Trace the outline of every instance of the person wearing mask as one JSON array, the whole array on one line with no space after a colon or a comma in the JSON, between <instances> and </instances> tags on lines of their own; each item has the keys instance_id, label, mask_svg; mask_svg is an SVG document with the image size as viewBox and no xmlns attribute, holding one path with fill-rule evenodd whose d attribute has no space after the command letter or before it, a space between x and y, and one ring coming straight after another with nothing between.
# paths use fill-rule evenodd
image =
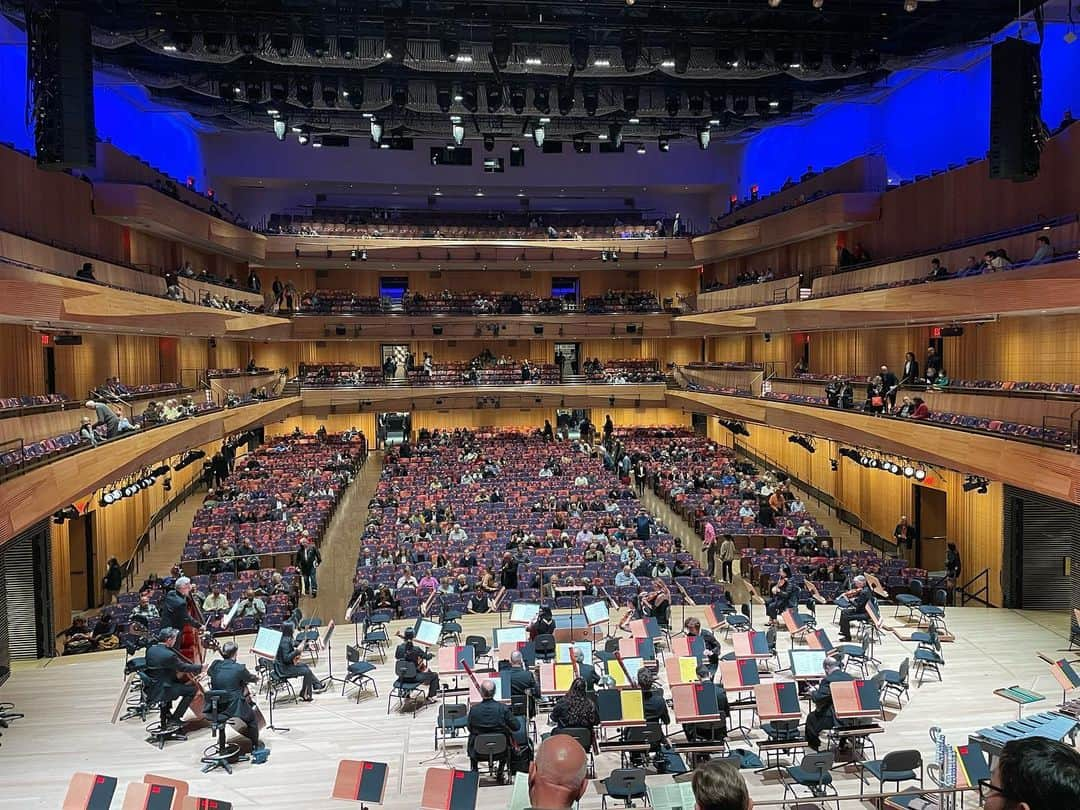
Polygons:
<instances>
[{"instance_id":1,"label":"person wearing mask","mask_svg":"<svg viewBox=\"0 0 1080 810\"><path fill-rule=\"evenodd\" d=\"M587 768L587 754L578 742L568 735L554 735L541 742L529 767L528 776L529 810L571 810L584 795L588 787Z\"/></svg>"}]
</instances>

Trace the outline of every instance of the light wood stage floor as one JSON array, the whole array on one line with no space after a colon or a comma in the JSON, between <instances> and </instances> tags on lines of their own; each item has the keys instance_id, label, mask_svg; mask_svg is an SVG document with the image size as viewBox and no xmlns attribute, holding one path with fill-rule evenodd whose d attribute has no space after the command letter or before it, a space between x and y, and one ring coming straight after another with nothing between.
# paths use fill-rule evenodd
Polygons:
<instances>
[{"instance_id":1,"label":"light wood stage floor","mask_svg":"<svg viewBox=\"0 0 1080 810\"><path fill-rule=\"evenodd\" d=\"M123 653L106 653L16 664L10 682L0 690L0 700L13 701L26 716L4 731L0 753L0 807L58 808L72 772L89 771L117 776L121 782L113 806L118 807L127 782L152 772L190 781L192 794L233 802L236 807L297 808L341 807L329 797L338 761L343 758L386 761L390 770L385 806L397 810L415 810L427 766L418 763L432 756L436 706L425 707L416 716L387 713L386 693L393 678L392 664L380 665L376 672L380 697L342 698L339 689L317 695L313 704L283 704L275 713L276 723L292 728L288 733L264 732L272 753L266 765L238 764L234 773L200 774L199 756L211 740L208 728L192 732L187 742L168 743L162 752L144 741L144 729L137 718L113 726L108 722L122 683ZM1052 653L1067 647L1068 617L1063 613L1041 613L979 608L948 610L948 626L958 640L944 645L944 680L911 687L911 699L876 738L878 755L902 748L919 748L928 762L933 760L933 747L926 730L939 725L952 741L966 741L969 732L1016 718L1016 706L993 695L993 689L1017 684L1044 692L1050 699L1028 711L1054 708L1062 695L1037 652ZM886 668L896 668L912 647L889 634L877 653ZM745 770L754 799L781 798L783 788ZM478 808L506 808L511 788L483 786ZM340 626L334 651L334 673L345 673L345 641L352 641L352 626ZM604 776L619 765L616 755L605 754L597 759L597 775ZM836 782L842 794L858 793L858 777L842 774ZM491 618L469 616L464 621L466 633L491 627ZM590 788L580 806L584 810L601 807L599 796ZM835 641L836 627L828 624L833 609L823 605L818 615ZM469 767L462 746L451 747L455 766ZM790 643L782 631L777 645L785 651ZM889 624L894 624L891 606L882 608ZM673 625L682 620L681 607L673 612ZM762 609L756 609L755 625L765 620ZM314 669L325 676L325 659ZM762 738L757 728L751 739Z\"/></svg>"}]
</instances>

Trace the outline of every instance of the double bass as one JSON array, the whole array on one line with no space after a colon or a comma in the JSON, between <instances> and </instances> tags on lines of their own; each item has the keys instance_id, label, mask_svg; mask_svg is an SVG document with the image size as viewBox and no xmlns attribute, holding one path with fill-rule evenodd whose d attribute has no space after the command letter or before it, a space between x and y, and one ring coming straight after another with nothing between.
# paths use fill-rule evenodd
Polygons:
<instances>
[{"instance_id":1,"label":"double bass","mask_svg":"<svg viewBox=\"0 0 1080 810\"><path fill-rule=\"evenodd\" d=\"M177 646L178 652L191 663L204 664L204 657L202 638L202 633L190 624L185 623L181 631ZM204 627L206 622L198 605L193 596L193 591L189 591L186 597L187 609L189 615L194 622Z\"/></svg>"}]
</instances>

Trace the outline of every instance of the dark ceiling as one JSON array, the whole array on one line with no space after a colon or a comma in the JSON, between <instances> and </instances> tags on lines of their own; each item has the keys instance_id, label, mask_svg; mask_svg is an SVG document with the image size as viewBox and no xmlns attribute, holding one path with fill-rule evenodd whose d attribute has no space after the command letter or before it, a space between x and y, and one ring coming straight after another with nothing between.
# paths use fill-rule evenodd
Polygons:
<instances>
[{"instance_id":1,"label":"dark ceiling","mask_svg":"<svg viewBox=\"0 0 1080 810\"><path fill-rule=\"evenodd\" d=\"M916 0L872 0L588 0L560 1L328 0L316 2L98 0L79 4L91 13L97 65L123 71L160 99L220 129L273 129L274 110L290 129L368 137L373 116L387 136L451 138L451 116L460 116L465 137L527 138L541 124L549 140L638 141L696 136L708 129L711 139L732 139L769 121L806 113L817 103L857 89L929 52L983 39L1009 22L1017 14L1017 0ZM1025 13L1042 4L1039 0L1020 0ZM23 3L4 4L15 15Z\"/></svg>"}]
</instances>

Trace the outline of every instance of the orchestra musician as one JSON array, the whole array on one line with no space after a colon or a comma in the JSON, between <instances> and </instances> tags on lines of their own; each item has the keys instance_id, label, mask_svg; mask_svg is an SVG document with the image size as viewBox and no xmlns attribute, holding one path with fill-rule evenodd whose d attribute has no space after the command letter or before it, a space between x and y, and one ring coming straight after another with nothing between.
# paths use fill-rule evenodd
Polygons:
<instances>
[{"instance_id":1,"label":"orchestra musician","mask_svg":"<svg viewBox=\"0 0 1080 810\"><path fill-rule=\"evenodd\" d=\"M840 640L847 642L851 642L851 622L855 621L862 622L867 621L866 606L873 599L873 595L866 577L860 574L853 578L853 588L842 595L850 601L850 606L841 612L840 621Z\"/></svg>"},{"instance_id":2,"label":"orchestra musician","mask_svg":"<svg viewBox=\"0 0 1080 810\"><path fill-rule=\"evenodd\" d=\"M181 674L197 675L202 672L203 667L184 658L174 648L180 633L175 627L164 627L158 633L158 643L149 647L146 654L146 672L156 686L155 693L163 708L163 716L171 725L182 726L184 716L196 695L198 688L192 680L177 678ZM172 704L178 697L181 701L174 712Z\"/></svg>"},{"instance_id":3,"label":"orchestra musician","mask_svg":"<svg viewBox=\"0 0 1080 810\"><path fill-rule=\"evenodd\" d=\"M189 578L183 576L176 579L172 589L166 595L163 601L160 620L162 628L172 627L181 633L186 625L201 629L201 623L191 616L189 609L189 598L192 594L193 587Z\"/></svg>"},{"instance_id":4,"label":"orchestra musician","mask_svg":"<svg viewBox=\"0 0 1080 810\"><path fill-rule=\"evenodd\" d=\"M577 677L572 682L565 695L556 701L549 716L549 724L557 728L583 728L594 729L600 723L598 711L595 701L589 695L586 681L581 677Z\"/></svg>"},{"instance_id":5,"label":"orchestra musician","mask_svg":"<svg viewBox=\"0 0 1080 810\"><path fill-rule=\"evenodd\" d=\"M229 692L229 701L219 707L219 712L223 715L241 720L244 724L243 734L250 742L253 751L262 748L259 737L259 730L255 713L250 701L247 684L258 683L258 677L250 672L245 665L236 660L238 645L230 641L222 645L221 652L222 658L213 662L208 669L212 689Z\"/></svg>"},{"instance_id":6,"label":"orchestra musician","mask_svg":"<svg viewBox=\"0 0 1080 810\"><path fill-rule=\"evenodd\" d=\"M440 688L439 675L428 670L427 662L432 656L414 645L415 631L411 628L407 628L403 635L404 642L398 645L395 651L395 659L408 661L416 667L416 682L428 685L428 699L433 700Z\"/></svg>"},{"instance_id":7,"label":"orchestra musician","mask_svg":"<svg viewBox=\"0 0 1080 810\"><path fill-rule=\"evenodd\" d=\"M683 728L687 741L693 743L719 743L725 741L727 730L727 720L730 714L730 705L725 691L720 684L716 684L717 702L721 717L717 720L695 723L684 723ZM712 682L713 676L708 667L702 664L697 667L697 676L701 682Z\"/></svg>"},{"instance_id":8,"label":"orchestra musician","mask_svg":"<svg viewBox=\"0 0 1080 810\"><path fill-rule=\"evenodd\" d=\"M311 702L313 693L325 691L325 684L316 677L308 665L299 663L300 658L305 649L305 645L295 645L294 640L294 634L295 628L293 622L284 622L281 628L282 636L275 660L275 670L278 676L285 679L299 677L303 678L299 698L305 702Z\"/></svg>"},{"instance_id":9,"label":"orchestra musician","mask_svg":"<svg viewBox=\"0 0 1080 810\"><path fill-rule=\"evenodd\" d=\"M351 621L353 613L358 610L364 610L369 609L375 601L375 592L366 579L361 579L356 584L346 609L345 618L346 621Z\"/></svg>"},{"instance_id":10,"label":"orchestra musician","mask_svg":"<svg viewBox=\"0 0 1080 810\"><path fill-rule=\"evenodd\" d=\"M515 650L511 652L509 674L511 701L512 706L519 704L525 706L528 717L534 717L537 711L535 698L539 691L535 678L530 670L526 668L520 651Z\"/></svg>"},{"instance_id":11,"label":"orchestra musician","mask_svg":"<svg viewBox=\"0 0 1080 810\"><path fill-rule=\"evenodd\" d=\"M771 589L771 597L766 603L766 611L770 621L774 623L779 615L790 608L797 607L799 591L793 582L790 569L787 565L781 565L777 582Z\"/></svg>"},{"instance_id":12,"label":"orchestra musician","mask_svg":"<svg viewBox=\"0 0 1080 810\"><path fill-rule=\"evenodd\" d=\"M579 678L585 682L587 690L592 692L600 682L600 677L594 665L590 663L585 662L585 655L582 649L575 647L573 653Z\"/></svg>"},{"instance_id":13,"label":"orchestra musician","mask_svg":"<svg viewBox=\"0 0 1080 810\"><path fill-rule=\"evenodd\" d=\"M683 625L683 631L693 644L694 639L700 636L706 653L706 662L710 675L710 679L715 676L718 666L721 645L710 630L702 629L700 620L692 616L685 619Z\"/></svg>"},{"instance_id":14,"label":"orchestra musician","mask_svg":"<svg viewBox=\"0 0 1080 810\"><path fill-rule=\"evenodd\" d=\"M530 640L534 640L541 635L554 635L556 627L551 608L545 605L541 607L536 620L529 627Z\"/></svg>"},{"instance_id":15,"label":"orchestra musician","mask_svg":"<svg viewBox=\"0 0 1080 810\"><path fill-rule=\"evenodd\" d=\"M637 608L642 618L654 617L659 625L665 628L670 628L670 615L671 595L670 590L662 578L653 578L651 590L639 594Z\"/></svg>"},{"instance_id":16,"label":"orchestra musician","mask_svg":"<svg viewBox=\"0 0 1080 810\"><path fill-rule=\"evenodd\" d=\"M507 746L501 754L497 755L497 779L501 784L510 755L510 748L513 737L518 728L518 723L509 707L494 700L496 689L495 682L490 679L484 679L479 685L479 692L482 699L480 703L473 705L469 711L467 719L467 725L470 735L467 745L467 750L470 760L471 770L479 771L478 761L474 745L475 736L485 734L504 734L507 738Z\"/></svg>"},{"instance_id":17,"label":"orchestra musician","mask_svg":"<svg viewBox=\"0 0 1080 810\"><path fill-rule=\"evenodd\" d=\"M840 669L840 660L830 656L824 659L823 666L825 677L810 696L815 708L808 714L805 725L805 735L808 745L815 750L819 749L821 742L820 736L822 732L837 725L831 691L831 683L854 680L852 676Z\"/></svg>"},{"instance_id":18,"label":"orchestra musician","mask_svg":"<svg viewBox=\"0 0 1080 810\"><path fill-rule=\"evenodd\" d=\"M638 686L642 694L644 720L647 727L658 728L663 736L663 727L671 724L671 720L667 705L662 688L657 688L657 679L654 672L643 667L637 673ZM624 728L622 734L624 740L640 740L641 728ZM644 758L639 754L635 753L631 755L631 762L642 763ZM653 748L653 752L657 751L662 743L659 739Z\"/></svg>"}]
</instances>

